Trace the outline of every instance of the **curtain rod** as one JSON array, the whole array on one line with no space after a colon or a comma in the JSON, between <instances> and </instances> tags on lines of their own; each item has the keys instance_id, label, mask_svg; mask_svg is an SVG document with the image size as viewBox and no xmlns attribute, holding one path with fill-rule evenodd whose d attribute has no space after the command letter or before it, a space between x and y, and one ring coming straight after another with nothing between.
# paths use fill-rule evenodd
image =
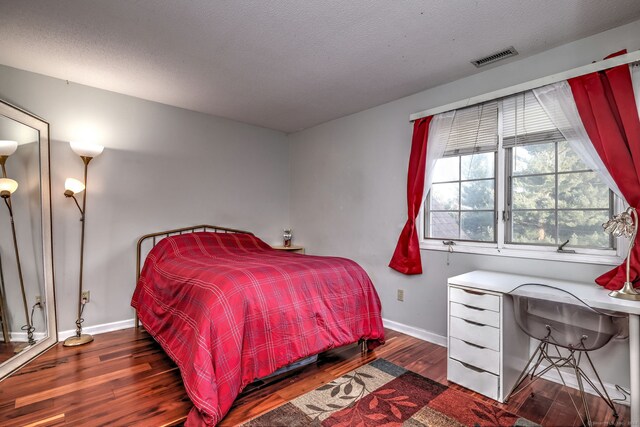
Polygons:
<instances>
[{"instance_id":1,"label":"curtain rod","mask_svg":"<svg viewBox=\"0 0 640 427\"><path fill-rule=\"evenodd\" d=\"M572 78L614 67L620 65L629 64L635 62L640 61L640 49L636 51L592 63L548 76L536 79L504 88L437 107L421 111L410 115L410 122L429 116L441 113L474 105L495 99L500 98Z\"/></svg>"}]
</instances>

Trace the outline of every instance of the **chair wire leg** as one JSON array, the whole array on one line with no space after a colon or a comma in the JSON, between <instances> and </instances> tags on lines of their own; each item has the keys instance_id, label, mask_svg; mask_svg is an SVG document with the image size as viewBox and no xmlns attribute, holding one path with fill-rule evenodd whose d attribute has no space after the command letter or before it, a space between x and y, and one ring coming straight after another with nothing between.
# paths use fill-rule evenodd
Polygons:
<instances>
[{"instance_id":1,"label":"chair wire leg","mask_svg":"<svg viewBox=\"0 0 640 427\"><path fill-rule=\"evenodd\" d=\"M589 383L594 390L604 399L608 406L612 409L614 418L618 418L619 415L616 410L613 402L604 386L602 381L588 353L589 352L585 352L586 357L592 370L595 375L597 380L600 385L601 389L604 394L604 396L600 393L597 387L593 383L590 379L585 376L585 378Z\"/></svg>"},{"instance_id":2,"label":"chair wire leg","mask_svg":"<svg viewBox=\"0 0 640 427\"><path fill-rule=\"evenodd\" d=\"M529 375L530 371L532 374L541 361L542 350L540 349L545 345L545 341L541 341L525 366L523 370L516 381L514 386L511 391L508 395L504 402L505 404L510 399L512 395L516 394L523 390L525 387L518 389L520 386ZM540 356L534 365L532 366L533 359L540 354Z\"/></svg>"},{"instance_id":3,"label":"chair wire leg","mask_svg":"<svg viewBox=\"0 0 640 427\"><path fill-rule=\"evenodd\" d=\"M565 358L562 357L558 348L555 344L554 347L559 357L564 360L562 367L569 365L569 367L573 366L575 360L574 356L573 351ZM564 388L568 388L567 384L557 364L552 364L558 374L562 383ZM580 415L580 411L573 397L568 390L567 393L577 414Z\"/></svg>"},{"instance_id":4,"label":"chair wire leg","mask_svg":"<svg viewBox=\"0 0 640 427\"><path fill-rule=\"evenodd\" d=\"M552 345L558 353L559 357L550 356L548 353L549 342L543 341L538 347L530 359L529 363L522 372L519 378L505 402L512 396L531 386L539 379L552 369L556 369L564 385L566 385L558 368L561 368L566 366L568 362L565 358L561 356L556 346ZM531 380L525 387L520 387L528 375ZM548 366L537 372L538 369L544 361L548 362ZM531 364L538 351L540 352L535 363ZM574 407L578 413L579 412L576 406L574 402Z\"/></svg>"},{"instance_id":5,"label":"chair wire leg","mask_svg":"<svg viewBox=\"0 0 640 427\"><path fill-rule=\"evenodd\" d=\"M549 362L547 366L539 372L535 374L536 378L540 378L550 371L555 368L562 368L566 366L568 362L567 358L562 357L558 350L556 346L552 344L558 354L558 357L551 356L548 351L549 344L548 343L542 351L542 358L539 363L543 361Z\"/></svg>"},{"instance_id":6,"label":"chair wire leg","mask_svg":"<svg viewBox=\"0 0 640 427\"><path fill-rule=\"evenodd\" d=\"M548 346L549 345L548 341L542 341L540 347L539 345L540 351L538 358L531 371L530 379L533 381L534 377L541 375L540 374L536 374L536 370L540 367L541 364L546 358Z\"/></svg>"},{"instance_id":7,"label":"chair wire leg","mask_svg":"<svg viewBox=\"0 0 640 427\"><path fill-rule=\"evenodd\" d=\"M579 369L577 365L574 365L574 369L581 397L584 409L586 425L590 427L594 426L591 419L585 392L584 389L584 385L582 380L582 376Z\"/></svg>"},{"instance_id":8,"label":"chair wire leg","mask_svg":"<svg viewBox=\"0 0 640 427\"><path fill-rule=\"evenodd\" d=\"M606 397L600 390L602 389L606 394L604 387L600 381L601 389L587 376L585 372L582 368L578 367L578 369L584 381L586 381L601 399L603 399L608 406L615 412L614 406L613 408L609 398L607 393Z\"/></svg>"}]
</instances>

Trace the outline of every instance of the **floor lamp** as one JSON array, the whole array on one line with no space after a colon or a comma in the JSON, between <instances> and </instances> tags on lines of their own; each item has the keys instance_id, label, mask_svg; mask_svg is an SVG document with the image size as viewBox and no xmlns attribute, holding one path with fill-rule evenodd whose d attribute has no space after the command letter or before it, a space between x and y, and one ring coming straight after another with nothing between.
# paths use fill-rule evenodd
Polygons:
<instances>
[{"instance_id":1,"label":"floor lamp","mask_svg":"<svg viewBox=\"0 0 640 427\"><path fill-rule=\"evenodd\" d=\"M21 289L24 309L25 313L26 325L21 328L26 331L28 344L29 345L36 344L33 335L34 329L31 323L26 296L19 252L17 241L12 205L11 200L11 195L18 189L18 184L15 180L4 177L0 179L0 196L4 201L8 209L10 215L11 225L15 255L17 264L18 276ZM16 351L21 351L23 348L17 348ZM3 165L3 173L4 171L4 163Z\"/></svg>"},{"instance_id":2,"label":"floor lamp","mask_svg":"<svg viewBox=\"0 0 640 427\"><path fill-rule=\"evenodd\" d=\"M65 346L77 346L86 344L94 340L90 334L82 334L82 324L84 320L82 316L86 302L83 297L83 271L84 251L85 229L86 221L87 177L88 165L92 159L101 154L104 148L103 146L97 144L82 142L71 142L70 144L73 151L83 160L84 166L84 181L82 182L72 178L68 178L65 182L65 197L73 199L81 214L81 234L80 261L78 293L78 307L76 325L76 334L66 339L63 344ZM83 191L82 206L81 206L75 195Z\"/></svg>"}]
</instances>

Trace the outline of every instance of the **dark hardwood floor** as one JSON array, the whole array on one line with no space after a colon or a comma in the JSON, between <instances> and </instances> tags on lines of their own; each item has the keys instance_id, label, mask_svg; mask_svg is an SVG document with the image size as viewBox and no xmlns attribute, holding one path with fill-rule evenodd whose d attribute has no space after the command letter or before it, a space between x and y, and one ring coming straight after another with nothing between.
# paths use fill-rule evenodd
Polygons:
<instances>
[{"instance_id":1,"label":"dark hardwood floor","mask_svg":"<svg viewBox=\"0 0 640 427\"><path fill-rule=\"evenodd\" d=\"M0 364L11 358L16 354L16 347L22 347L26 346L26 343L12 342L0 342Z\"/></svg>"},{"instance_id":2,"label":"dark hardwood floor","mask_svg":"<svg viewBox=\"0 0 640 427\"><path fill-rule=\"evenodd\" d=\"M154 426L181 425L192 405L185 393L177 368L154 340L143 330L130 329L95 336L95 342L82 347L66 348L59 344L23 368L0 384L0 426L54 426L61 425L84 426ZM461 390L466 390L446 381L446 349L387 329L387 344L362 357L356 345L328 352L319 361L288 377L240 396L229 413L220 425L229 426L238 424L278 406L376 358L383 358L439 382ZM534 394L524 392L513 398L508 405L496 404L535 422L551 426L576 426L580 423L566 391L556 384L542 380L532 386ZM590 395L589 401L594 420L606 424L611 413L600 400ZM625 406L618 406L620 414L619 424L628 425L629 409ZM490 402L490 400L467 390L470 397Z\"/></svg>"}]
</instances>

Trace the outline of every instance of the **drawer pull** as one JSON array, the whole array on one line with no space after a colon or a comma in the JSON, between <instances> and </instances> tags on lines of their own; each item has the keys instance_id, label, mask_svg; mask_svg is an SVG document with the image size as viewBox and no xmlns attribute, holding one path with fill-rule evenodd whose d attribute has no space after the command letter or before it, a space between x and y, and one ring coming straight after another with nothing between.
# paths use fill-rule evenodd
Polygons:
<instances>
[{"instance_id":1,"label":"drawer pull","mask_svg":"<svg viewBox=\"0 0 640 427\"><path fill-rule=\"evenodd\" d=\"M465 304L461 304L467 308L474 310L481 311L485 311L485 309L480 308L472 306Z\"/></svg>"},{"instance_id":2,"label":"drawer pull","mask_svg":"<svg viewBox=\"0 0 640 427\"><path fill-rule=\"evenodd\" d=\"M481 346L467 341L461 340L461 341L470 346L475 347L481 349L486 349L486 347Z\"/></svg>"},{"instance_id":3,"label":"drawer pull","mask_svg":"<svg viewBox=\"0 0 640 427\"><path fill-rule=\"evenodd\" d=\"M479 373L487 372L481 369L463 362L459 361L457 362L461 363L465 368L472 370L476 372L481 372Z\"/></svg>"},{"instance_id":4,"label":"drawer pull","mask_svg":"<svg viewBox=\"0 0 640 427\"><path fill-rule=\"evenodd\" d=\"M467 289L462 289L464 292L475 295L485 295L485 293L479 291L475 291Z\"/></svg>"},{"instance_id":5,"label":"drawer pull","mask_svg":"<svg viewBox=\"0 0 640 427\"><path fill-rule=\"evenodd\" d=\"M467 323L472 324L478 326L479 326L483 327L487 325L485 325L481 323L480 323L465 319L461 319Z\"/></svg>"}]
</instances>

